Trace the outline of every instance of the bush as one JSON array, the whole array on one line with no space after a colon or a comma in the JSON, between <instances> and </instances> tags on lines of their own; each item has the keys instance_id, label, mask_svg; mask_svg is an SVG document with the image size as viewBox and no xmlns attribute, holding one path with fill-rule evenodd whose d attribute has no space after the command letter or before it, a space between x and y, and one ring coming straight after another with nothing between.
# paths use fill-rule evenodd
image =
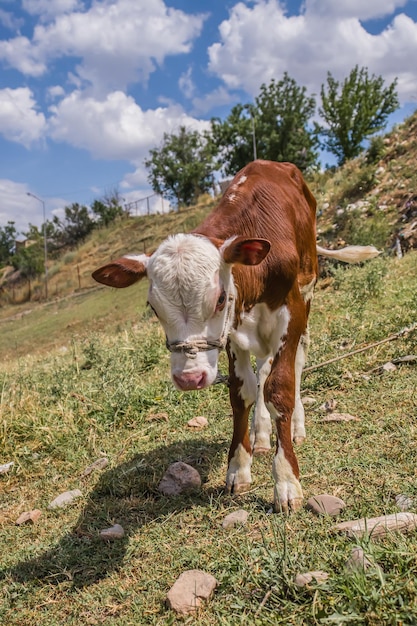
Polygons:
<instances>
[{"instance_id":1,"label":"bush","mask_svg":"<svg viewBox=\"0 0 417 626\"><path fill-rule=\"evenodd\" d=\"M366 153L366 161L369 165L376 164L384 155L386 150L385 149L384 140L382 136L378 135L378 136L373 137L370 141L369 147Z\"/></svg>"}]
</instances>

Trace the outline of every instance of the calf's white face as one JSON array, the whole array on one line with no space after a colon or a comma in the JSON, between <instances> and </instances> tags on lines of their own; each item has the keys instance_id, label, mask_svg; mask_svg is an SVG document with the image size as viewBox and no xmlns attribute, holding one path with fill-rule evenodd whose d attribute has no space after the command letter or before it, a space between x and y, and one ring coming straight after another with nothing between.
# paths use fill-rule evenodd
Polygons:
<instances>
[{"instance_id":1,"label":"calf's white face","mask_svg":"<svg viewBox=\"0 0 417 626\"><path fill-rule=\"evenodd\" d=\"M191 348L205 341L217 341L228 334L231 317L227 298L234 295L234 287L231 272L231 266L224 262L220 252L210 240L201 237L188 235L177 235L166 240L148 261L147 272L150 284L147 300L163 326L169 346L178 346L178 351L171 352L171 373L174 384L181 390L198 389L206 387L213 383L217 375L218 349L200 350Z\"/></svg>"},{"instance_id":2,"label":"calf's white face","mask_svg":"<svg viewBox=\"0 0 417 626\"><path fill-rule=\"evenodd\" d=\"M235 288L231 269L234 262L252 266L260 263L268 253L271 245L266 240L235 237L223 242L198 235L178 234L165 240L152 256L141 255L123 257L95 271L92 275L97 281L113 287L126 287L146 276L149 280L148 301L164 329L167 340L167 346L171 351L171 374L174 383L179 390L191 390L205 388L215 381L217 374L218 350L224 347L233 321Z\"/></svg>"}]
</instances>

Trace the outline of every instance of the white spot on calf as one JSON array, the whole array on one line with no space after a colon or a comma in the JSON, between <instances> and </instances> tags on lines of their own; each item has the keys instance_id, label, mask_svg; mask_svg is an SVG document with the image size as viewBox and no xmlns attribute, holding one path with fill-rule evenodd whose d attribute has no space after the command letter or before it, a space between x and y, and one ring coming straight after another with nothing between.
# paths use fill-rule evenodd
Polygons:
<instances>
[{"instance_id":1,"label":"white spot on calf","mask_svg":"<svg viewBox=\"0 0 417 626\"><path fill-rule=\"evenodd\" d=\"M243 175L239 178L239 179L236 184L239 186L240 185L241 185L247 180L247 176Z\"/></svg>"},{"instance_id":2,"label":"white spot on calf","mask_svg":"<svg viewBox=\"0 0 417 626\"><path fill-rule=\"evenodd\" d=\"M236 330L232 330L231 334L231 338L241 349L250 351L258 358L263 359L268 356L276 354L282 346L286 335L290 319L290 313L288 307L284 305L272 312L266 304L257 304L248 312L243 314L241 322Z\"/></svg>"},{"instance_id":3,"label":"white spot on calf","mask_svg":"<svg viewBox=\"0 0 417 626\"><path fill-rule=\"evenodd\" d=\"M250 353L246 351L243 351L234 345L231 349L235 358L234 365L234 370L237 377L242 381L242 385L240 389L240 395L247 408L255 401L257 390L256 378L251 365L250 357Z\"/></svg>"}]
</instances>

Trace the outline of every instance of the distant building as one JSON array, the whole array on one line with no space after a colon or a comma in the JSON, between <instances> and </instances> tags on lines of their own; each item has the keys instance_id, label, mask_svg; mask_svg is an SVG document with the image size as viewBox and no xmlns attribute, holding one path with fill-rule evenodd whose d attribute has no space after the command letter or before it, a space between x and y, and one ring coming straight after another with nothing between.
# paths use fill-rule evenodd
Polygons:
<instances>
[{"instance_id":1,"label":"distant building","mask_svg":"<svg viewBox=\"0 0 417 626\"><path fill-rule=\"evenodd\" d=\"M25 239L23 240L15 240L15 250L16 254L23 249L25 249L36 243L36 240Z\"/></svg>"}]
</instances>

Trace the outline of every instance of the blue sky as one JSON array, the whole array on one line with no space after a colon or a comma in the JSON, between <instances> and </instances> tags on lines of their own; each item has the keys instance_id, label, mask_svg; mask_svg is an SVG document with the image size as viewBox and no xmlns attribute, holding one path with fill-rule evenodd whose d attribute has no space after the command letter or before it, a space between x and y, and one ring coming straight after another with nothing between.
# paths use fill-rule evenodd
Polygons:
<instances>
[{"instance_id":1,"label":"blue sky","mask_svg":"<svg viewBox=\"0 0 417 626\"><path fill-rule=\"evenodd\" d=\"M0 227L12 219L21 232L30 224L42 224L42 204L26 194L33 193L44 201L48 219L73 202L87 204L116 188L128 202L151 194L143 161L150 149L160 144L164 132L175 132L181 124L197 130L206 128L212 115L224 117L237 102L250 102L259 92L260 85L281 77L285 71L312 94L318 94L329 70L337 79L344 79L356 63L383 77L388 85L397 77L401 108L390 121L397 123L417 109L417 0L281 0L232 1L225 0L0 0Z\"/></svg>"}]
</instances>

